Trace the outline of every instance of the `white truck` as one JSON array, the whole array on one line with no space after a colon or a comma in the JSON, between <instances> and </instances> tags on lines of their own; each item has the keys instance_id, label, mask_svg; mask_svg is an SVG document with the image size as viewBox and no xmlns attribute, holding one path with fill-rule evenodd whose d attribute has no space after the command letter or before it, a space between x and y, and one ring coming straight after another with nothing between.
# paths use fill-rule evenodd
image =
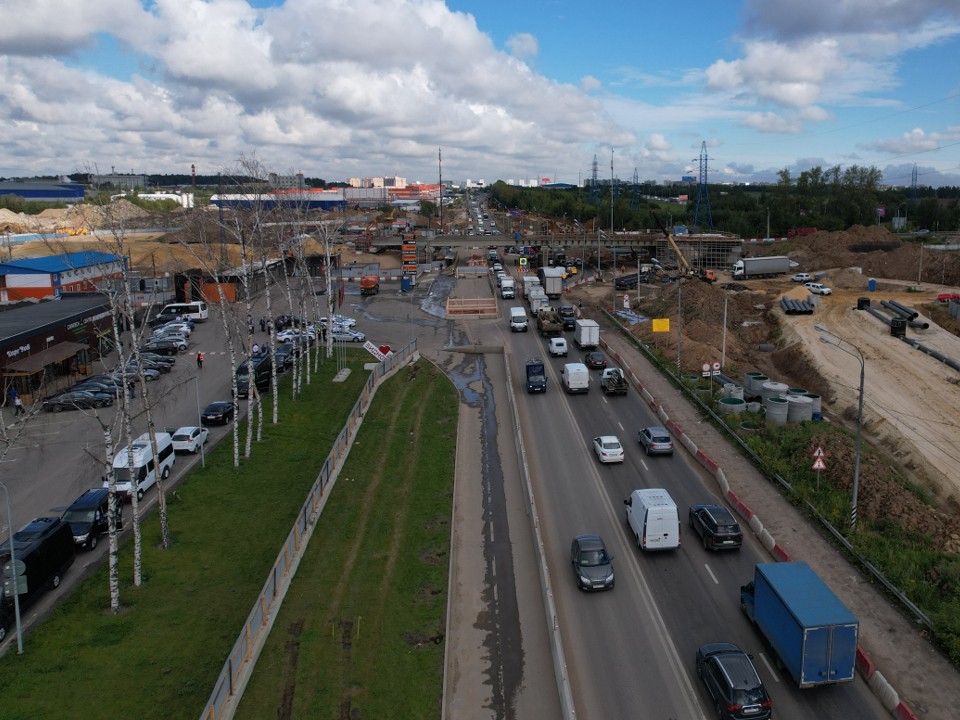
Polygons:
<instances>
[{"instance_id":1,"label":"white truck","mask_svg":"<svg viewBox=\"0 0 960 720\"><path fill-rule=\"evenodd\" d=\"M577 319L575 329L574 340L578 348L587 350L594 349L599 346L599 326L596 321L587 319Z\"/></svg>"},{"instance_id":2,"label":"white truck","mask_svg":"<svg viewBox=\"0 0 960 720\"><path fill-rule=\"evenodd\" d=\"M538 278L543 286L548 298L555 299L561 297L563 290L563 282L566 272L564 268L558 267L541 267L538 271Z\"/></svg>"},{"instance_id":3,"label":"white truck","mask_svg":"<svg viewBox=\"0 0 960 720\"><path fill-rule=\"evenodd\" d=\"M515 298L515 279L508 277L501 279L500 286L500 294L503 299L511 299Z\"/></svg>"},{"instance_id":4,"label":"white truck","mask_svg":"<svg viewBox=\"0 0 960 720\"><path fill-rule=\"evenodd\" d=\"M524 298L528 297L531 290L535 287L542 288L542 286L539 280L536 276L528 275L524 275L521 277L522 289L522 293Z\"/></svg>"},{"instance_id":5,"label":"white truck","mask_svg":"<svg viewBox=\"0 0 960 720\"><path fill-rule=\"evenodd\" d=\"M584 363L569 363L564 365L561 371L561 382L566 392L570 394L589 392L590 378L589 370Z\"/></svg>"},{"instance_id":6,"label":"white truck","mask_svg":"<svg viewBox=\"0 0 960 720\"><path fill-rule=\"evenodd\" d=\"M531 313L536 316L540 310L549 308L549 301L546 295L541 288L538 287L531 290L527 298Z\"/></svg>"},{"instance_id":7,"label":"white truck","mask_svg":"<svg viewBox=\"0 0 960 720\"><path fill-rule=\"evenodd\" d=\"M752 278L782 275L788 273L795 264L786 256L768 256L766 257L742 258L734 263L732 274L734 280L743 280Z\"/></svg>"}]
</instances>

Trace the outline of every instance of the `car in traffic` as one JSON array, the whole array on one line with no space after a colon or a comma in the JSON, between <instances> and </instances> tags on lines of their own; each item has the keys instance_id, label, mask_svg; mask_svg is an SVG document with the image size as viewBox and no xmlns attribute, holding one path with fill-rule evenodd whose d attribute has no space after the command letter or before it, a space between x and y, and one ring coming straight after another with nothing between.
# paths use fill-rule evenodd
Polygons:
<instances>
[{"instance_id":1,"label":"car in traffic","mask_svg":"<svg viewBox=\"0 0 960 720\"><path fill-rule=\"evenodd\" d=\"M573 330L576 326L576 309L571 305L562 305L558 307L558 312L563 324L563 330Z\"/></svg>"},{"instance_id":2,"label":"car in traffic","mask_svg":"<svg viewBox=\"0 0 960 720\"><path fill-rule=\"evenodd\" d=\"M201 414L201 424L205 426L214 425L226 425L232 421L235 413L235 407L233 402L229 401L214 401L207 405Z\"/></svg>"},{"instance_id":3,"label":"car in traffic","mask_svg":"<svg viewBox=\"0 0 960 720\"><path fill-rule=\"evenodd\" d=\"M614 589L615 581L612 558L607 552L604 542L600 536L595 534L583 534L575 537L572 542L571 549L571 563L578 588L585 591Z\"/></svg>"},{"instance_id":4,"label":"car in traffic","mask_svg":"<svg viewBox=\"0 0 960 720\"><path fill-rule=\"evenodd\" d=\"M603 369L607 367L607 361L604 355L601 351L590 351L585 354L583 358L583 364L592 369Z\"/></svg>"},{"instance_id":5,"label":"car in traffic","mask_svg":"<svg viewBox=\"0 0 960 720\"><path fill-rule=\"evenodd\" d=\"M596 436L593 440L593 447L596 455L601 463L608 463L623 462L625 458L623 447L617 436L613 435Z\"/></svg>"},{"instance_id":6,"label":"car in traffic","mask_svg":"<svg viewBox=\"0 0 960 720\"><path fill-rule=\"evenodd\" d=\"M552 357L566 357L568 354L568 347L566 339L561 337L550 338L548 349L549 353Z\"/></svg>"},{"instance_id":7,"label":"car in traffic","mask_svg":"<svg viewBox=\"0 0 960 720\"><path fill-rule=\"evenodd\" d=\"M44 410L52 412L60 412L64 410L71 410L101 408L110 407L114 402L114 396L108 393L85 390L72 390L60 394L51 398L44 400L43 405Z\"/></svg>"},{"instance_id":8,"label":"car in traffic","mask_svg":"<svg viewBox=\"0 0 960 720\"><path fill-rule=\"evenodd\" d=\"M706 687L714 706L714 716L723 720L766 720L772 717L772 702L749 656L733 643L719 642L702 645L696 652L696 671Z\"/></svg>"},{"instance_id":9,"label":"car in traffic","mask_svg":"<svg viewBox=\"0 0 960 720\"><path fill-rule=\"evenodd\" d=\"M812 275L808 273L797 273L791 277L792 282L797 282L804 283L812 281L813 279Z\"/></svg>"},{"instance_id":10,"label":"car in traffic","mask_svg":"<svg viewBox=\"0 0 960 720\"><path fill-rule=\"evenodd\" d=\"M804 287L810 292L819 295L831 295L832 291L830 288L820 283L812 282L805 282Z\"/></svg>"},{"instance_id":11,"label":"car in traffic","mask_svg":"<svg viewBox=\"0 0 960 720\"><path fill-rule=\"evenodd\" d=\"M176 430L172 435L172 441L174 452L195 454L200 450L201 446L205 444L209 435L209 431L206 427L188 426L184 426Z\"/></svg>"},{"instance_id":12,"label":"car in traffic","mask_svg":"<svg viewBox=\"0 0 960 720\"><path fill-rule=\"evenodd\" d=\"M338 342L364 342L366 338L364 333L345 327L334 327L332 334L333 341Z\"/></svg>"},{"instance_id":13,"label":"car in traffic","mask_svg":"<svg viewBox=\"0 0 960 720\"><path fill-rule=\"evenodd\" d=\"M711 504L699 504L690 507L688 513L688 523L690 528L700 536L705 550L739 549L742 545L743 537L740 525L728 508Z\"/></svg>"},{"instance_id":14,"label":"car in traffic","mask_svg":"<svg viewBox=\"0 0 960 720\"><path fill-rule=\"evenodd\" d=\"M661 426L649 426L638 431L638 441L643 447L647 455L660 454L673 455L673 442L667 429Z\"/></svg>"}]
</instances>

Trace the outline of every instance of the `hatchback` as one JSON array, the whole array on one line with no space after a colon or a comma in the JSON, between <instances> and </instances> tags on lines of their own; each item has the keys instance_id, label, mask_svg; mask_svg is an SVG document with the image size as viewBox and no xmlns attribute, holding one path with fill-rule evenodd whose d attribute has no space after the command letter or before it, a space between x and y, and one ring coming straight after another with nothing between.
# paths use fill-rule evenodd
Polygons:
<instances>
[{"instance_id":1,"label":"hatchback","mask_svg":"<svg viewBox=\"0 0 960 720\"><path fill-rule=\"evenodd\" d=\"M176 430L172 435L172 444L175 452L182 452L194 454L200 450L201 446L205 444L209 435L209 431L206 427L189 426L185 426Z\"/></svg>"},{"instance_id":2,"label":"hatchback","mask_svg":"<svg viewBox=\"0 0 960 720\"><path fill-rule=\"evenodd\" d=\"M588 368L595 369L604 369L607 365L606 359L602 352L598 351L592 351L584 354L583 362Z\"/></svg>"},{"instance_id":3,"label":"hatchback","mask_svg":"<svg viewBox=\"0 0 960 720\"><path fill-rule=\"evenodd\" d=\"M638 441L644 448L646 455L659 454L673 454L673 445L672 440L666 428L658 426L652 426L641 429L638 433Z\"/></svg>"},{"instance_id":4,"label":"hatchback","mask_svg":"<svg viewBox=\"0 0 960 720\"><path fill-rule=\"evenodd\" d=\"M613 558L607 554L604 542L599 535L585 534L574 538L571 548L571 561L578 588L585 590L597 590L614 589L614 574L613 567L611 562Z\"/></svg>"},{"instance_id":5,"label":"hatchback","mask_svg":"<svg viewBox=\"0 0 960 720\"><path fill-rule=\"evenodd\" d=\"M737 549L741 548L743 538L741 529L736 519L727 508L715 505L703 504L689 507L688 520L690 528L700 535L705 550Z\"/></svg>"},{"instance_id":6,"label":"hatchback","mask_svg":"<svg viewBox=\"0 0 960 720\"><path fill-rule=\"evenodd\" d=\"M724 720L742 720L748 718L755 720L765 720L772 717L772 704L765 688L749 656L733 643L710 643L700 647L696 654L696 668L698 676L702 679L713 701L715 716Z\"/></svg>"},{"instance_id":7,"label":"hatchback","mask_svg":"<svg viewBox=\"0 0 960 720\"><path fill-rule=\"evenodd\" d=\"M617 437L612 435L594 437L593 442L594 450L600 462L604 463L623 462L625 457L622 445Z\"/></svg>"}]
</instances>

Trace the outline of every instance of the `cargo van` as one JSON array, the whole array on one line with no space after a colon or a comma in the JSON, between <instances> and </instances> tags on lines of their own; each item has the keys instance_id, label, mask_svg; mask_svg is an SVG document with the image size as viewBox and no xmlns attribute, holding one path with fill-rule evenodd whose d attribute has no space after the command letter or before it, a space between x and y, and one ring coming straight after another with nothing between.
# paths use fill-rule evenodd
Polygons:
<instances>
[{"instance_id":1,"label":"cargo van","mask_svg":"<svg viewBox=\"0 0 960 720\"><path fill-rule=\"evenodd\" d=\"M115 456L113 464L113 473L116 483L116 493L129 500L135 487L138 501L142 499L146 491L156 483L157 479L149 433L144 433L132 443L134 463L134 470L132 478L129 467L128 449L126 446L120 449ZM156 432L157 450L162 480L168 478L176 461L171 435L166 432ZM109 487L109 480L104 480L103 487Z\"/></svg>"},{"instance_id":2,"label":"cargo van","mask_svg":"<svg viewBox=\"0 0 960 720\"><path fill-rule=\"evenodd\" d=\"M510 328L512 332L527 332L528 328L528 320L525 308L518 306L510 308Z\"/></svg>"},{"instance_id":3,"label":"cargo van","mask_svg":"<svg viewBox=\"0 0 960 720\"><path fill-rule=\"evenodd\" d=\"M255 356L250 360L245 361L239 365L236 372L238 398L247 398L249 394L250 378L252 365L253 371L254 383L259 393L269 390L272 378L272 365L270 353L266 352Z\"/></svg>"},{"instance_id":4,"label":"cargo van","mask_svg":"<svg viewBox=\"0 0 960 720\"><path fill-rule=\"evenodd\" d=\"M73 504L64 512L62 518L70 527L75 545L79 547L85 547L91 550L95 549L98 543L100 535L105 534L109 531L109 517L110 513L109 492L108 488L96 488L88 490L75 500ZM118 498L113 513L116 520L116 527L119 531L123 527L122 516L122 507Z\"/></svg>"},{"instance_id":5,"label":"cargo van","mask_svg":"<svg viewBox=\"0 0 960 720\"><path fill-rule=\"evenodd\" d=\"M502 299L511 299L515 298L515 279L507 277L501 280L500 285L500 291Z\"/></svg>"},{"instance_id":6,"label":"cargo van","mask_svg":"<svg viewBox=\"0 0 960 720\"><path fill-rule=\"evenodd\" d=\"M624 501L626 508L626 521L636 537L638 546L641 550L659 550L679 547L681 542L679 514L675 503L667 491L661 488L635 489L629 498Z\"/></svg>"},{"instance_id":7,"label":"cargo van","mask_svg":"<svg viewBox=\"0 0 960 720\"><path fill-rule=\"evenodd\" d=\"M13 550L18 567L23 562L26 591L19 596L18 601L21 611L49 588L57 588L65 572L75 560L74 540L69 524L58 517L42 517L34 520L13 535ZM16 616L13 598L4 594L0 599L0 642L4 639L8 630L14 625ZM0 566L6 566L11 562L10 541L5 539L0 548Z\"/></svg>"},{"instance_id":8,"label":"cargo van","mask_svg":"<svg viewBox=\"0 0 960 720\"><path fill-rule=\"evenodd\" d=\"M590 377L589 371L585 364L581 363L569 363L564 365L561 371L561 381L565 390L568 394L581 393L585 393L589 392Z\"/></svg>"}]
</instances>

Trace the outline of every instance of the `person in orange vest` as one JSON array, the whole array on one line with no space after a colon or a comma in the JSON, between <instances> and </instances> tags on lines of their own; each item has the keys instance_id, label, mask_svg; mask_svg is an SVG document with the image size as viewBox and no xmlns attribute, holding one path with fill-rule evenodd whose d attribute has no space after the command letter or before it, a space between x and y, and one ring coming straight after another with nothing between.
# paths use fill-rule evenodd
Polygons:
<instances>
[{"instance_id":1,"label":"person in orange vest","mask_svg":"<svg viewBox=\"0 0 960 720\"><path fill-rule=\"evenodd\" d=\"M202 369L203 365L204 357L202 352L198 352L196 356L196 360L198 369Z\"/></svg>"}]
</instances>

